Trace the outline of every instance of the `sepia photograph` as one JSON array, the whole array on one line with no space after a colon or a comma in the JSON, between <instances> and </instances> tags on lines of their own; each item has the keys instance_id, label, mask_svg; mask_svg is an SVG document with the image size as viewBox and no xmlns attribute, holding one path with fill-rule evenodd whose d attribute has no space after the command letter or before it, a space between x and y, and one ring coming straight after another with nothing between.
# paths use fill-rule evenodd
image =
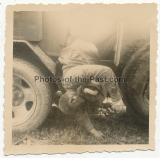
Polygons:
<instances>
[{"instance_id":1,"label":"sepia photograph","mask_svg":"<svg viewBox=\"0 0 160 158\"><path fill-rule=\"evenodd\" d=\"M12 10L8 21L11 25L7 24L7 28L8 34L12 34L11 38L6 46L10 47L12 51L6 53L10 60L6 59L6 65L10 66L10 74L12 77L7 79L10 86L8 95L11 105L7 115L10 119L7 125L11 131L11 146L18 148L24 146L31 148L37 145L50 145L98 145L125 145L130 146L135 145L148 145L152 144L154 149L154 136L155 102L155 67L155 60L152 56L156 56L157 44L155 42L157 39L157 6L154 2L149 4L86 4L82 5L78 4L58 5L45 6L44 9L39 9L30 8L28 4L22 8L18 5L14 6L9 6L7 11ZM115 147L112 151L116 151Z\"/></svg>"}]
</instances>

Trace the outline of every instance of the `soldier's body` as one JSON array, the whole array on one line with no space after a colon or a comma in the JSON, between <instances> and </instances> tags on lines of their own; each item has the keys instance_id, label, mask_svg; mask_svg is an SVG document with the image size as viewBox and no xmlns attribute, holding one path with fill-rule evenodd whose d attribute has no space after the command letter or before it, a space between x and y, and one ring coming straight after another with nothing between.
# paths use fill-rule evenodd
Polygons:
<instances>
[{"instance_id":1,"label":"soldier's body","mask_svg":"<svg viewBox=\"0 0 160 158\"><path fill-rule=\"evenodd\" d=\"M123 103L120 93L118 85L116 82L109 82L110 78L115 78L115 75L111 68L105 66L97 65L97 61L99 60L99 56L97 48L92 44L78 39L71 42L62 50L60 55L59 60L63 66L63 80L64 78L63 86L67 91L60 99L59 106L62 112L67 114L72 113L76 113L78 122L83 126L84 126L86 130L92 134L98 139L105 137L101 132L96 130L93 126L89 118L87 113L86 106L87 106L86 101L90 99L82 92L82 87L92 82L93 87L96 86L100 87L100 89L96 95L91 99L92 103L98 104L96 105L100 107L108 92L110 94L112 101L112 108L118 113L122 113L126 111L126 108ZM104 80L100 82L93 82L92 78L104 78L108 80ZM94 93L95 91L89 89L88 93L92 92ZM92 99L95 98L95 100Z\"/></svg>"}]
</instances>

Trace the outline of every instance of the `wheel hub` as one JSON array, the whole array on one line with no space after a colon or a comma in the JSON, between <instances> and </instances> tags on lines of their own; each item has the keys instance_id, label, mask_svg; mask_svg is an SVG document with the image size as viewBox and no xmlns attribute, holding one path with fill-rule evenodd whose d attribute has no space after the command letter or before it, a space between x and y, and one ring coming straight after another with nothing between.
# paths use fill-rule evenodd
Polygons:
<instances>
[{"instance_id":1,"label":"wheel hub","mask_svg":"<svg viewBox=\"0 0 160 158\"><path fill-rule=\"evenodd\" d=\"M149 81L148 81L144 90L144 92L143 99L144 97L144 102L149 108Z\"/></svg>"},{"instance_id":2,"label":"wheel hub","mask_svg":"<svg viewBox=\"0 0 160 158\"><path fill-rule=\"evenodd\" d=\"M12 122L13 126L19 125L29 120L33 113L36 107L36 95L32 85L22 76L18 74L15 73L13 76L13 87L12 92L13 90L12 103Z\"/></svg>"},{"instance_id":3,"label":"wheel hub","mask_svg":"<svg viewBox=\"0 0 160 158\"><path fill-rule=\"evenodd\" d=\"M24 100L25 96L23 91L20 87L16 86L13 86L13 94L12 105L15 106L19 106L21 103L22 105L22 103Z\"/></svg>"}]
</instances>

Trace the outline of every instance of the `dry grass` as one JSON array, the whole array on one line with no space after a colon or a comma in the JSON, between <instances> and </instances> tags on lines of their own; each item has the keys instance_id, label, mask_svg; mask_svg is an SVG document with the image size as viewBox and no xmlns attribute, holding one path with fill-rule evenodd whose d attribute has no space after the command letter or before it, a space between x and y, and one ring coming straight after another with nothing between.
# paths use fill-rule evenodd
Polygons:
<instances>
[{"instance_id":1,"label":"dry grass","mask_svg":"<svg viewBox=\"0 0 160 158\"><path fill-rule=\"evenodd\" d=\"M104 118L95 116L91 116L91 120L93 124L96 129L102 131L106 137L106 139L102 141L97 141L93 136L86 132L83 128L78 126L75 120L75 116L71 115L65 115L61 113L58 109L54 109L54 112L52 112L43 124L43 125L36 130L27 133L27 136L28 135L39 140L45 140L49 143L54 145L73 144L81 145L94 144L148 144L149 138L149 132L148 127L145 126L136 121L135 119L128 114L123 115L119 118ZM17 141L23 137L26 133L13 133L13 143Z\"/></svg>"}]
</instances>

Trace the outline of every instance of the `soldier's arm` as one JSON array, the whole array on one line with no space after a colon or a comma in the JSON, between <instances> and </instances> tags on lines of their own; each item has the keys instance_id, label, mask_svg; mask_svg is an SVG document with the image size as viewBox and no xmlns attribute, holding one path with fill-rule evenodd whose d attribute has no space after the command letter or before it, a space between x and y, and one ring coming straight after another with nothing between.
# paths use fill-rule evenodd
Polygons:
<instances>
[{"instance_id":1,"label":"soldier's arm","mask_svg":"<svg viewBox=\"0 0 160 158\"><path fill-rule=\"evenodd\" d=\"M89 118L87 111L85 110L83 113L82 111L77 114L77 120L80 125L84 127L87 131L93 135L94 135L94 137L98 139L102 139L106 137L101 132L96 130L93 126Z\"/></svg>"}]
</instances>

